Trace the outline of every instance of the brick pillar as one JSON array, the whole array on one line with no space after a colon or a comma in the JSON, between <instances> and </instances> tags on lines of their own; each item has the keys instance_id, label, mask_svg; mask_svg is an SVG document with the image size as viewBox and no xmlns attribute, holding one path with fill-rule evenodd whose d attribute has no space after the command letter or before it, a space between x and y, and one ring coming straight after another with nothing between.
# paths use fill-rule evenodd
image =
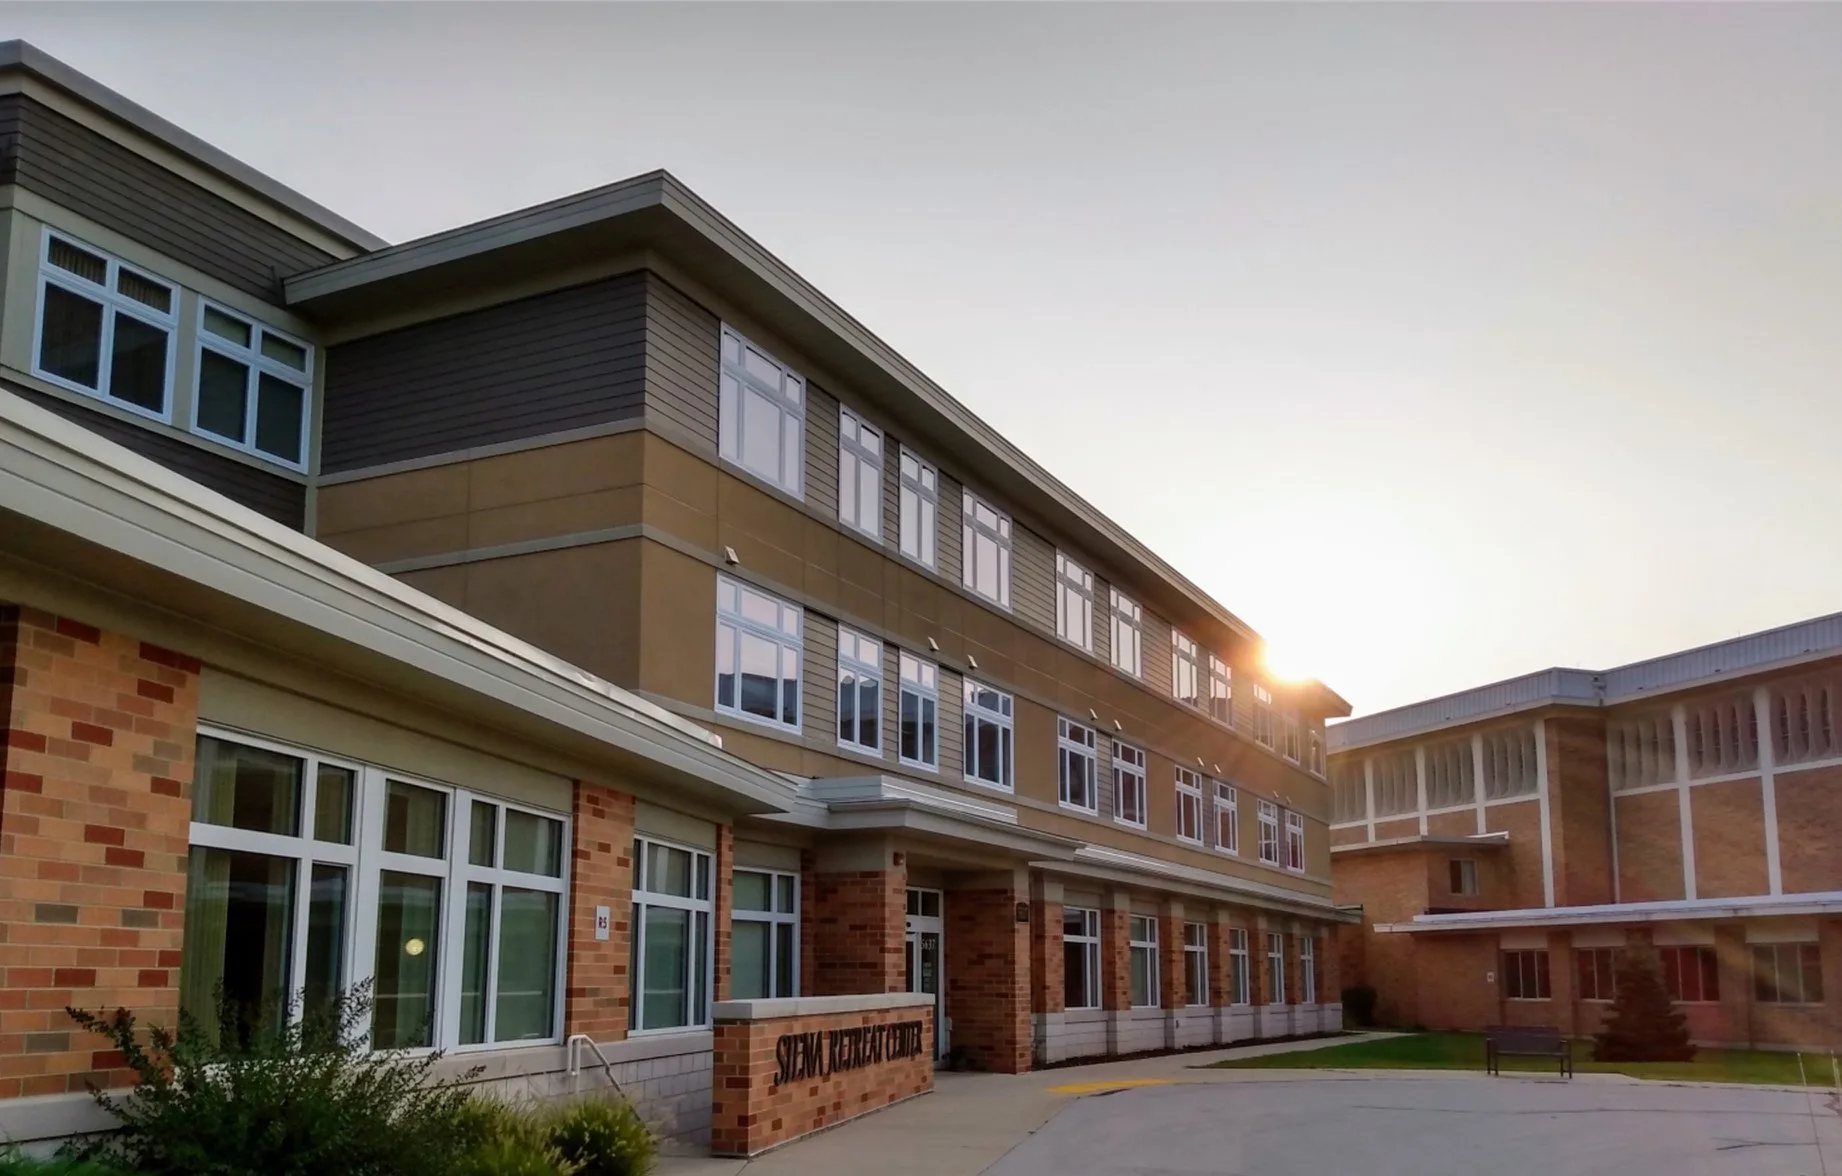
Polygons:
<instances>
[{"instance_id":1,"label":"brick pillar","mask_svg":"<svg viewBox=\"0 0 1842 1176\"><path fill-rule=\"evenodd\" d=\"M1101 911L1101 989L1103 1009L1109 1011L1124 1011L1130 1008L1128 926L1129 910L1109 907Z\"/></svg>"},{"instance_id":2,"label":"brick pillar","mask_svg":"<svg viewBox=\"0 0 1842 1176\"><path fill-rule=\"evenodd\" d=\"M1264 923L1250 917L1243 926L1247 936L1249 957L1249 985L1248 996L1250 1005L1257 1006L1269 1003L1267 992L1268 985Z\"/></svg>"},{"instance_id":3,"label":"brick pillar","mask_svg":"<svg viewBox=\"0 0 1842 1176\"><path fill-rule=\"evenodd\" d=\"M1032 903L1030 931L1031 973L1031 1009L1037 1013L1057 1013L1065 1011L1065 975L1063 953L1063 904L1058 901L1038 900Z\"/></svg>"},{"instance_id":4,"label":"brick pillar","mask_svg":"<svg viewBox=\"0 0 1842 1176\"><path fill-rule=\"evenodd\" d=\"M1185 1006L1185 961L1183 944L1184 920L1182 907L1177 904L1167 904L1159 919L1159 964L1161 987L1161 1006L1166 1010L1176 1010Z\"/></svg>"},{"instance_id":5,"label":"brick pillar","mask_svg":"<svg viewBox=\"0 0 1842 1176\"><path fill-rule=\"evenodd\" d=\"M200 664L189 656L32 609L0 605L0 831L0 1098L73 1092L132 1081L120 1055L73 1026L63 1008L130 1009L152 1025L175 1027L177 1017Z\"/></svg>"},{"instance_id":6,"label":"brick pillar","mask_svg":"<svg viewBox=\"0 0 1842 1176\"><path fill-rule=\"evenodd\" d=\"M799 995L815 995L817 929L816 872L816 855L811 849L801 850L800 860L799 919L797 932L799 937Z\"/></svg>"},{"instance_id":7,"label":"brick pillar","mask_svg":"<svg viewBox=\"0 0 1842 1176\"><path fill-rule=\"evenodd\" d=\"M907 987L905 954L907 870L885 847L877 857L882 868L826 870L821 860L812 876L814 944L812 969L804 988L811 995L839 995L904 991Z\"/></svg>"},{"instance_id":8,"label":"brick pillar","mask_svg":"<svg viewBox=\"0 0 1842 1176\"><path fill-rule=\"evenodd\" d=\"M1317 949L1317 963L1319 974L1319 996L1322 1003L1340 1003L1342 998L1341 962L1338 948L1339 940L1334 927L1318 928Z\"/></svg>"},{"instance_id":9,"label":"brick pillar","mask_svg":"<svg viewBox=\"0 0 1842 1176\"><path fill-rule=\"evenodd\" d=\"M565 1006L566 1034L582 1033L602 1042L626 1037L629 1018L633 860L636 803L632 795L581 780L574 787L572 833L573 866ZM598 907L608 908L609 926L606 940L597 937Z\"/></svg>"},{"instance_id":10,"label":"brick pillar","mask_svg":"<svg viewBox=\"0 0 1842 1176\"><path fill-rule=\"evenodd\" d=\"M1210 919L1208 926L1208 976L1210 988L1210 1003L1217 1008L1228 1007L1232 998L1231 985L1229 925L1219 915Z\"/></svg>"},{"instance_id":11,"label":"brick pillar","mask_svg":"<svg viewBox=\"0 0 1842 1176\"><path fill-rule=\"evenodd\" d=\"M713 861L715 876L713 917L714 921L713 948L714 1000L721 1001L730 999L732 966L731 945L732 892L734 861L734 833L732 825L718 825L716 850Z\"/></svg>"},{"instance_id":12,"label":"brick pillar","mask_svg":"<svg viewBox=\"0 0 1842 1176\"><path fill-rule=\"evenodd\" d=\"M1021 1073L1031 1069L1031 924L1016 921L1018 902L1027 903L1027 884L1012 876L981 879L990 884L945 893L946 1009L952 1026L951 1046L965 1051L975 1068L1002 1073Z\"/></svg>"},{"instance_id":13,"label":"brick pillar","mask_svg":"<svg viewBox=\"0 0 1842 1176\"><path fill-rule=\"evenodd\" d=\"M1549 1005L1554 1027L1567 1037L1577 1033L1578 1019L1577 967L1574 958L1571 932L1566 931L1551 931L1548 936L1551 999Z\"/></svg>"}]
</instances>

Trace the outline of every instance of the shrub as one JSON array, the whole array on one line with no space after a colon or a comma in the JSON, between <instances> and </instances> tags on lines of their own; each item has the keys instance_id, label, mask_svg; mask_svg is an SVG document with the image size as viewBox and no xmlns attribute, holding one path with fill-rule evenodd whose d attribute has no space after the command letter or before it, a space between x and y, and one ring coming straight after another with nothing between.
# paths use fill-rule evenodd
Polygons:
<instances>
[{"instance_id":1,"label":"shrub","mask_svg":"<svg viewBox=\"0 0 1842 1176\"><path fill-rule=\"evenodd\" d=\"M477 1093L464 1104L456 1128L465 1154L455 1171L457 1176L575 1176L578 1166L568 1161L551 1141L547 1123L528 1111Z\"/></svg>"},{"instance_id":2,"label":"shrub","mask_svg":"<svg viewBox=\"0 0 1842 1176\"><path fill-rule=\"evenodd\" d=\"M1615 988L1612 1002L1602 1029L1594 1035L1593 1060L1618 1062L1689 1061L1695 1056L1684 1014L1676 1009L1664 985L1656 952L1636 945L1621 952L1614 972Z\"/></svg>"},{"instance_id":3,"label":"shrub","mask_svg":"<svg viewBox=\"0 0 1842 1176\"><path fill-rule=\"evenodd\" d=\"M0 1176L130 1176L103 1164L66 1157L38 1158L16 1150L0 1152Z\"/></svg>"},{"instance_id":4,"label":"shrub","mask_svg":"<svg viewBox=\"0 0 1842 1176\"><path fill-rule=\"evenodd\" d=\"M576 1176L643 1176L653 1168L656 1145L651 1132L627 1102L610 1099L585 1099L566 1104L551 1112L548 1123L549 1140L565 1160L575 1166Z\"/></svg>"},{"instance_id":5,"label":"shrub","mask_svg":"<svg viewBox=\"0 0 1842 1176\"><path fill-rule=\"evenodd\" d=\"M108 1039L140 1082L127 1092L92 1091L100 1106L121 1125L115 1133L71 1142L64 1155L155 1176L448 1176L465 1156L461 1120L469 1095L462 1087L431 1078L439 1053L413 1058L394 1051L372 1052L365 1041L371 1009L368 988L342 993L330 1008L295 1018L296 1005L254 1011L219 996L218 1025L208 1028L182 1010L177 1031L157 1026L144 1030L126 1009L106 1015L68 1009L77 1024Z\"/></svg>"},{"instance_id":6,"label":"shrub","mask_svg":"<svg viewBox=\"0 0 1842 1176\"><path fill-rule=\"evenodd\" d=\"M1363 985L1342 988L1341 997L1344 1010L1354 1024L1364 1027L1373 1027L1377 993L1373 986Z\"/></svg>"}]
</instances>

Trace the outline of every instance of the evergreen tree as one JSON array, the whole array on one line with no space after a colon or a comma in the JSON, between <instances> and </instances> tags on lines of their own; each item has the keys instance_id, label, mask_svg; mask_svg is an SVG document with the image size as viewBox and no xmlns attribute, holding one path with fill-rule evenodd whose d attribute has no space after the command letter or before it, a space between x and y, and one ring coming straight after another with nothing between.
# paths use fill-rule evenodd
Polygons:
<instances>
[{"instance_id":1,"label":"evergreen tree","mask_svg":"<svg viewBox=\"0 0 1842 1176\"><path fill-rule=\"evenodd\" d=\"M1675 1008L1665 987L1657 954L1647 946L1634 946L1622 952L1615 969L1615 993L1602 1029L1595 1035L1594 1060L1618 1062L1689 1061L1694 1055L1684 1014Z\"/></svg>"}]
</instances>

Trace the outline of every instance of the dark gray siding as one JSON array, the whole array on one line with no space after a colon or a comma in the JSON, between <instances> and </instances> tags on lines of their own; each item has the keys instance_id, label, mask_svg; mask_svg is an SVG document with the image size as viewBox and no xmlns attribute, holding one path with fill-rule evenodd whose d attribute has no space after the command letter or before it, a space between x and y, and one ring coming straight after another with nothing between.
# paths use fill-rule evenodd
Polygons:
<instances>
[{"instance_id":1,"label":"dark gray siding","mask_svg":"<svg viewBox=\"0 0 1842 1176\"><path fill-rule=\"evenodd\" d=\"M1146 608L1142 610L1142 679L1147 687L1162 700L1172 699L1173 678L1171 624Z\"/></svg>"},{"instance_id":2,"label":"dark gray siding","mask_svg":"<svg viewBox=\"0 0 1842 1176\"><path fill-rule=\"evenodd\" d=\"M1052 545L1013 520L1012 586L1011 597L1015 613L1018 618L1052 634L1056 631L1056 613L1054 583L1055 552Z\"/></svg>"},{"instance_id":3,"label":"dark gray siding","mask_svg":"<svg viewBox=\"0 0 1842 1176\"><path fill-rule=\"evenodd\" d=\"M1094 579L1093 642L1093 653L1104 663L1111 664L1111 620L1110 587L1096 572Z\"/></svg>"},{"instance_id":4,"label":"dark gray siding","mask_svg":"<svg viewBox=\"0 0 1842 1176\"><path fill-rule=\"evenodd\" d=\"M839 487L839 402L828 393L808 382L806 390L805 445L805 466L803 474L803 500L824 517L837 519Z\"/></svg>"},{"instance_id":5,"label":"dark gray siding","mask_svg":"<svg viewBox=\"0 0 1842 1176\"><path fill-rule=\"evenodd\" d=\"M962 485L941 470L938 478L939 494L937 560L938 574L950 584L961 585L963 580L962 562L964 506Z\"/></svg>"},{"instance_id":6,"label":"dark gray siding","mask_svg":"<svg viewBox=\"0 0 1842 1176\"><path fill-rule=\"evenodd\" d=\"M885 433L884 438L884 473L882 529L884 546L899 555L901 542L900 525L900 461L901 447L898 440Z\"/></svg>"},{"instance_id":7,"label":"dark gray siding","mask_svg":"<svg viewBox=\"0 0 1842 1176\"><path fill-rule=\"evenodd\" d=\"M647 272L645 319L646 340L644 374L647 411L674 425L711 456L717 453L720 322L716 317L658 276Z\"/></svg>"},{"instance_id":8,"label":"dark gray siding","mask_svg":"<svg viewBox=\"0 0 1842 1176\"><path fill-rule=\"evenodd\" d=\"M516 440L640 416L644 408L644 373L647 336L645 275L634 273L523 299L336 345L327 351L321 470L329 473Z\"/></svg>"},{"instance_id":9,"label":"dark gray siding","mask_svg":"<svg viewBox=\"0 0 1842 1176\"><path fill-rule=\"evenodd\" d=\"M837 730L838 624L833 618L807 611L804 616L803 667L801 732L806 745L822 749L834 749L838 746Z\"/></svg>"},{"instance_id":10,"label":"dark gray siding","mask_svg":"<svg viewBox=\"0 0 1842 1176\"><path fill-rule=\"evenodd\" d=\"M305 483L257 468L183 439L157 427L146 426L58 398L11 385L11 390L70 420L247 507L299 531L304 528L306 489Z\"/></svg>"},{"instance_id":11,"label":"dark gray siding","mask_svg":"<svg viewBox=\"0 0 1842 1176\"><path fill-rule=\"evenodd\" d=\"M253 295L280 303L280 279L337 260L331 255L236 204L27 97L18 94L0 97L0 184L15 183L103 225Z\"/></svg>"},{"instance_id":12,"label":"dark gray siding","mask_svg":"<svg viewBox=\"0 0 1842 1176\"><path fill-rule=\"evenodd\" d=\"M965 769L963 754L963 680L960 675L941 668L938 675L940 695L939 716L939 766L942 777L949 780L959 780L964 777Z\"/></svg>"}]
</instances>

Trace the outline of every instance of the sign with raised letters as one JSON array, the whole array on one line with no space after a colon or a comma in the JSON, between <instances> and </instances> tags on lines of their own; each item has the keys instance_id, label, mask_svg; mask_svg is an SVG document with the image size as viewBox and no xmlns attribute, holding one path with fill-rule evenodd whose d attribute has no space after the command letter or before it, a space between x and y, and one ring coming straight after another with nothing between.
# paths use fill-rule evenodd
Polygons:
<instances>
[{"instance_id":1,"label":"sign with raised letters","mask_svg":"<svg viewBox=\"0 0 1842 1176\"><path fill-rule=\"evenodd\" d=\"M890 1024L783 1035L777 1040L775 1085L809 1079L825 1079L835 1073L921 1056L925 1049L925 1022L917 1020Z\"/></svg>"}]
</instances>

